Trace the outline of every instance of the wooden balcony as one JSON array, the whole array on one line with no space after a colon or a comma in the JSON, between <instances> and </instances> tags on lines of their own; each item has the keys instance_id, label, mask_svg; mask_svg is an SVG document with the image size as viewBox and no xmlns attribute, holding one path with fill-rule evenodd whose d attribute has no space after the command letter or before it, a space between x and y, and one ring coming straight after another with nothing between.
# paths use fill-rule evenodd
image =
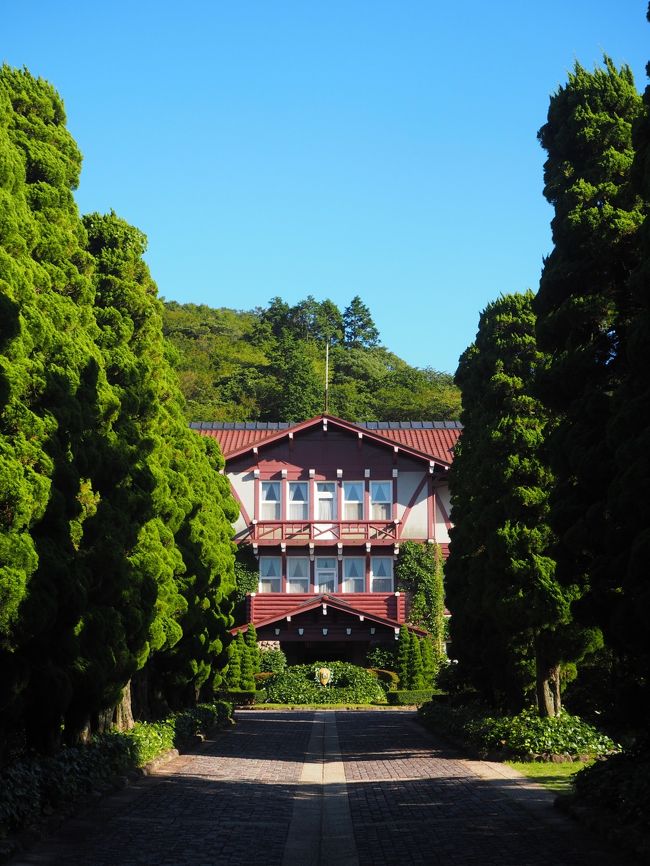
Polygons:
<instances>
[{"instance_id":1,"label":"wooden balcony","mask_svg":"<svg viewBox=\"0 0 650 866\"><path fill-rule=\"evenodd\" d=\"M281 542L289 544L302 545L310 543L319 544L372 542L389 544L398 541L399 521L337 521L333 522L313 521L252 521L250 540L259 544L276 544Z\"/></svg>"}]
</instances>

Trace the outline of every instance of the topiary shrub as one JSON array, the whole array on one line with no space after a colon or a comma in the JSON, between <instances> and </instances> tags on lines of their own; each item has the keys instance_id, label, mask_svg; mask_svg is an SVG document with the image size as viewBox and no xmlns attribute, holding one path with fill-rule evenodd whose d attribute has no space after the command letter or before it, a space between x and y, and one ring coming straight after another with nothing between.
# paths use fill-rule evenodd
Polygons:
<instances>
[{"instance_id":1,"label":"topiary shrub","mask_svg":"<svg viewBox=\"0 0 650 866\"><path fill-rule=\"evenodd\" d=\"M376 677L384 691L385 692L393 691L397 690L399 682L399 677L395 671L377 668L366 668L372 675Z\"/></svg>"},{"instance_id":2,"label":"topiary shrub","mask_svg":"<svg viewBox=\"0 0 650 866\"><path fill-rule=\"evenodd\" d=\"M303 704L316 703L385 703L385 694L376 677L363 668L344 662L315 662L317 663L293 666L275 675L266 682L267 700L271 703ZM330 684L323 686L318 682L318 669L326 666L332 673Z\"/></svg>"},{"instance_id":3,"label":"topiary shrub","mask_svg":"<svg viewBox=\"0 0 650 866\"><path fill-rule=\"evenodd\" d=\"M265 672L278 673L286 669L287 665L286 654L280 649L266 649L260 651L260 671Z\"/></svg>"}]
</instances>

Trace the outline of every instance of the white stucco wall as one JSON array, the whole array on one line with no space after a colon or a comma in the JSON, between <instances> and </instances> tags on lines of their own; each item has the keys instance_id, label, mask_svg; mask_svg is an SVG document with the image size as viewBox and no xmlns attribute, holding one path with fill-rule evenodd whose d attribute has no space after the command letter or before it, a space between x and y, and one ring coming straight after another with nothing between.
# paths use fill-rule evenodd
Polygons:
<instances>
[{"instance_id":1,"label":"white stucco wall","mask_svg":"<svg viewBox=\"0 0 650 866\"><path fill-rule=\"evenodd\" d=\"M422 539L427 537L428 516L427 511L427 498L428 482L419 493L416 501L402 527L402 538L415 538ZM398 495L398 502L397 515L404 522L404 513L416 489L422 480L423 472L399 472L397 485Z\"/></svg>"},{"instance_id":2,"label":"white stucco wall","mask_svg":"<svg viewBox=\"0 0 650 866\"><path fill-rule=\"evenodd\" d=\"M255 492L254 477L252 472L243 472L239 473L229 473L228 477L233 488L242 504L248 513L250 520L254 519L254 500ZM247 523L240 513L235 525L235 536L247 528Z\"/></svg>"}]
</instances>

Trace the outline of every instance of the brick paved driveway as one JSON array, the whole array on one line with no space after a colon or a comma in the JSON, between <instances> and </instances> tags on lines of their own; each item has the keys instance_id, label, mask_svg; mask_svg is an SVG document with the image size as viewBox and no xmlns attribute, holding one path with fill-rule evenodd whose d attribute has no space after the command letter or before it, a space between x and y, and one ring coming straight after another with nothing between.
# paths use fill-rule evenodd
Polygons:
<instances>
[{"instance_id":1,"label":"brick paved driveway","mask_svg":"<svg viewBox=\"0 0 650 866\"><path fill-rule=\"evenodd\" d=\"M182 756L163 767L158 776L145 779L63 826L61 833L12 861L14 866L44 864L63 866L217 866L306 864L394 866L398 864L444 864L448 866L619 866L630 862L583 833L575 824L544 805L531 809L509 795L518 784L505 778L490 781L473 771L482 766L465 760L435 741L412 721L413 714L404 711L348 712L331 713L240 712L237 726L206 745L198 754Z\"/></svg>"}]
</instances>

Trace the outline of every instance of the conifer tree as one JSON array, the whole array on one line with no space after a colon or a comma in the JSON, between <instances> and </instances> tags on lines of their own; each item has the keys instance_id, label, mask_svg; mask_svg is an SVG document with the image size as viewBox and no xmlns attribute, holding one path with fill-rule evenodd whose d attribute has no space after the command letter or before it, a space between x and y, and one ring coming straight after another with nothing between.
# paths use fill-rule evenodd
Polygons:
<instances>
[{"instance_id":1,"label":"conifer tree","mask_svg":"<svg viewBox=\"0 0 650 866\"><path fill-rule=\"evenodd\" d=\"M544 265L539 291L534 301L539 348L550 355L550 363L539 383L539 395L558 421L547 445L556 481L551 501L550 520L558 540L555 550L558 580L569 590L576 586L578 594L588 596L595 560L608 555L608 514L605 479L616 476L612 449L604 434L612 414L612 396L628 374L628 333L631 310L629 275L639 261L638 232L643 216L641 202L631 181L630 170L633 158L632 126L641 111L641 101L628 66L617 69L607 56L603 68L590 73L577 64L567 83L551 97L547 123L541 129L538 137L548 156L544 169L545 195L556 211L552 223L554 248ZM588 619L596 618L584 602L581 613Z\"/></svg>"},{"instance_id":2,"label":"conifer tree","mask_svg":"<svg viewBox=\"0 0 650 866\"><path fill-rule=\"evenodd\" d=\"M92 578L77 553L87 519L95 512L97 497L94 477L98 446L109 432L118 401L106 381L102 356L95 342L97 330L93 312L93 287L88 275L92 263L84 248L85 236L72 193L78 182L81 155L66 128L63 104L51 86L26 72L3 67L0 73L2 145L6 155L10 181L9 214L18 221L7 224L13 235L2 258L1 290L9 322L4 327L14 340L7 348L13 375L5 383L2 434L16 443L11 448L24 465L16 479L21 496L27 495L12 529L29 526L32 544L19 544L9 560L18 557L19 567L10 571L22 596L17 619L14 594L14 640L6 645L8 654L2 667L9 681L13 711L21 713L29 743L44 750L54 747L60 736L62 720L71 700L74 674L78 666L78 629L83 616L88 583Z\"/></svg>"},{"instance_id":3,"label":"conifer tree","mask_svg":"<svg viewBox=\"0 0 650 866\"><path fill-rule=\"evenodd\" d=\"M554 482L544 456L544 444L549 418L532 393L534 378L546 362L536 345L531 292L521 295L506 295L489 305L481 315L476 341L462 355L456 377L462 393L464 429L450 475L454 521L447 571L447 592L450 611L454 652L470 679L496 702L517 710L524 702L527 692L535 688L540 715L557 715L561 707L560 686L562 665L574 662L599 643L599 633L581 629L572 621L571 604L576 598L575 588L563 586L555 578L555 564L550 552L554 539L548 523L548 492Z\"/></svg>"},{"instance_id":4,"label":"conifer tree","mask_svg":"<svg viewBox=\"0 0 650 866\"><path fill-rule=\"evenodd\" d=\"M408 674L407 678L408 684L407 688L416 690L424 688L423 668L422 657L419 637L413 633L411 633L409 645L408 666Z\"/></svg>"},{"instance_id":5,"label":"conifer tree","mask_svg":"<svg viewBox=\"0 0 650 866\"><path fill-rule=\"evenodd\" d=\"M343 313L344 342L346 346L353 348L370 347L376 346L379 341L379 333L372 318L369 308L362 301L357 294Z\"/></svg>"},{"instance_id":6,"label":"conifer tree","mask_svg":"<svg viewBox=\"0 0 650 866\"><path fill-rule=\"evenodd\" d=\"M409 657L411 637L409 629L405 625L401 625L399 633L398 644L397 671L399 679L400 688L405 689L409 688Z\"/></svg>"},{"instance_id":7,"label":"conifer tree","mask_svg":"<svg viewBox=\"0 0 650 866\"><path fill-rule=\"evenodd\" d=\"M242 632L239 632L236 639L240 661L241 679L240 677L241 688L250 691L255 691L255 683L251 649L247 645Z\"/></svg>"},{"instance_id":8,"label":"conifer tree","mask_svg":"<svg viewBox=\"0 0 650 866\"><path fill-rule=\"evenodd\" d=\"M227 649L227 668L225 674L225 680L229 689L237 689L241 688L242 670L241 671L242 662L240 650L240 645L237 639L233 638Z\"/></svg>"},{"instance_id":9,"label":"conifer tree","mask_svg":"<svg viewBox=\"0 0 650 866\"><path fill-rule=\"evenodd\" d=\"M260 665L260 652L258 644L257 633L254 625L251 621L248 626L245 636L245 641L249 650L253 667L253 673L259 673L261 668Z\"/></svg>"}]
</instances>

